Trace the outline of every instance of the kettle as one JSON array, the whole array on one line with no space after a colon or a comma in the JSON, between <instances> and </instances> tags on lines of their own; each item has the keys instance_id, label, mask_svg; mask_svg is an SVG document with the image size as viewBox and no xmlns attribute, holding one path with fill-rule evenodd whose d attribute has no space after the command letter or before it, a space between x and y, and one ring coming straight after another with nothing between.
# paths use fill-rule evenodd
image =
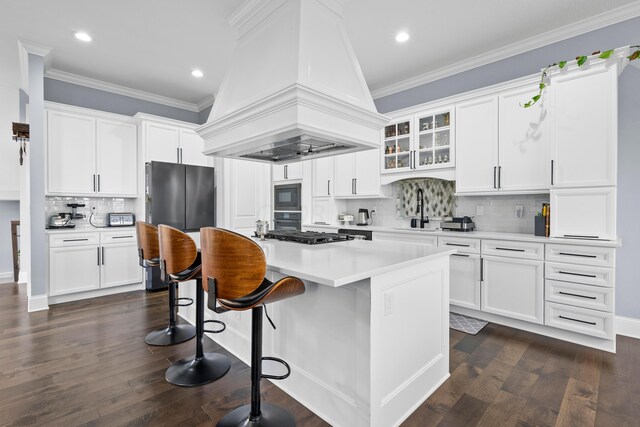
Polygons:
<instances>
[{"instance_id":1,"label":"kettle","mask_svg":"<svg viewBox=\"0 0 640 427\"><path fill-rule=\"evenodd\" d=\"M360 208L357 215L357 225L361 226L365 226L369 224L369 220L370 218L368 210L363 208Z\"/></svg>"}]
</instances>

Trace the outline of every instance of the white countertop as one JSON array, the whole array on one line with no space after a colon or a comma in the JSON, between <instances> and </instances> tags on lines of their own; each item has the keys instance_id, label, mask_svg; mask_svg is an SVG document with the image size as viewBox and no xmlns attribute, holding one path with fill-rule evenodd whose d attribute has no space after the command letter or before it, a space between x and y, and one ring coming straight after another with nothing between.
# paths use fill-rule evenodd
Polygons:
<instances>
[{"instance_id":1,"label":"white countertop","mask_svg":"<svg viewBox=\"0 0 640 427\"><path fill-rule=\"evenodd\" d=\"M339 229L362 230L403 234L433 236L464 237L481 239L506 240L540 243L550 244L549 243L590 246L611 247L621 247L621 239L614 241L562 238L555 238L536 236L531 234L517 233L494 232L472 231L467 232L451 231L446 231L438 229L398 228L379 226L336 225L316 224L303 224L303 229L308 227L315 228Z\"/></svg>"},{"instance_id":2,"label":"white countertop","mask_svg":"<svg viewBox=\"0 0 640 427\"><path fill-rule=\"evenodd\" d=\"M345 242L339 242L311 245L273 240L260 241L257 237L253 239L262 247L266 255L269 270L330 286L337 287L374 276L383 273L400 269L404 266L420 261L426 261L455 253L456 251L449 248L436 248L419 245L384 241L384 242L354 240Z\"/></svg>"},{"instance_id":3,"label":"white countertop","mask_svg":"<svg viewBox=\"0 0 640 427\"><path fill-rule=\"evenodd\" d=\"M135 232L135 226L119 227L110 227L98 228L91 226L76 226L75 228L67 229L63 228L59 229L45 229L45 234L65 234L78 233L101 232Z\"/></svg>"}]
</instances>

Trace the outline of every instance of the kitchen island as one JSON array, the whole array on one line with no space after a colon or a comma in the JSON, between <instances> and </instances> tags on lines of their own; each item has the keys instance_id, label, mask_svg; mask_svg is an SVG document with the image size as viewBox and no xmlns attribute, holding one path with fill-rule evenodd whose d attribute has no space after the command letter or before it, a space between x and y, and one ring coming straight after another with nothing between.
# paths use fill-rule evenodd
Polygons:
<instances>
[{"instance_id":1,"label":"kitchen island","mask_svg":"<svg viewBox=\"0 0 640 427\"><path fill-rule=\"evenodd\" d=\"M268 240L258 242L266 254L269 278L274 281L288 274L304 280L306 292L302 295L266 307L277 328L273 330L265 321L263 355L282 358L291 365L292 373L287 380L273 382L333 426L396 426L408 417L449 375L449 257L455 250L392 242L352 241L312 245ZM250 360L251 312L230 312L219 315L206 310L206 319L218 319L227 323L226 331L210 337L246 363ZM180 315L192 324L196 316L193 307L180 307ZM194 286L184 286L180 296L194 297ZM265 362L262 370L267 371L271 367Z\"/></svg>"}]
</instances>

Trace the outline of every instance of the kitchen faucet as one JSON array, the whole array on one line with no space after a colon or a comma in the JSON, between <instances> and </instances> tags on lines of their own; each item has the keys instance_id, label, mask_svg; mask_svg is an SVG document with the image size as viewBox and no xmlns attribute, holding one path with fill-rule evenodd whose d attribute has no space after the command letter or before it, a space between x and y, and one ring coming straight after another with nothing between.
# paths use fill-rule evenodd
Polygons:
<instances>
[{"instance_id":1,"label":"kitchen faucet","mask_svg":"<svg viewBox=\"0 0 640 427\"><path fill-rule=\"evenodd\" d=\"M417 191L417 206L416 213L420 212L420 228L424 228L424 224L429 223L428 215L426 220L425 221L424 214L424 198L423 191L420 187Z\"/></svg>"}]
</instances>

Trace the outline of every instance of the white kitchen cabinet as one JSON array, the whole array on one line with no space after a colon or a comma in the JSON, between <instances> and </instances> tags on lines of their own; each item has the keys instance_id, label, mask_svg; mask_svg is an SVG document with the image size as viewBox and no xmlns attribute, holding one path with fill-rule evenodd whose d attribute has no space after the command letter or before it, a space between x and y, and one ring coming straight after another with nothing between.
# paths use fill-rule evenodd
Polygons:
<instances>
[{"instance_id":1,"label":"white kitchen cabinet","mask_svg":"<svg viewBox=\"0 0 640 427\"><path fill-rule=\"evenodd\" d=\"M378 197L384 194L380 185L380 174L379 161L380 151L376 149L340 155L335 157L334 170L334 195L337 197L349 198L366 197Z\"/></svg>"},{"instance_id":2,"label":"white kitchen cabinet","mask_svg":"<svg viewBox=\"0 0 640 427\"><path fill-rule=\"evenodd\" d=\"M616 240L616 187L595 187L588 188L552 189L550 196L551 211L550 226L550 237L587 238L609 240Z\"/></svg>"},{"instance_id":3,"label":"white kitchen cabinet","mask_svg":"<svg viewBox=\"0 0 640 427\"><path fill-rule=\"evenodd\" d=\"M456 111L456 193L486 192L498 190L497 178L498 172L498 100L496 96L482 98L458 105Z\"/></svg>"},{"instance_id":4,"label":"white kitchen cabinet","mask_svg":"<svg viewBox=\"0 0 640 427\"><path fill-rule=\"evenodd\" d=\"M601 66L565 74L561 73L551 77L549 91L553 104L553 122L551 151L552 171L551 185L556 188L566 188L602 186L615 186L617 170L617 109L618 67L614 65L607 67Z\"/></svg>"},{"instance_id":5,"label":"white kitchen cabinet","mask_svg":"<svg viewBox=\"0 0 640 427\"><path fill-rule=\"evenodd\" d=\"M142 280L137 251L137 243L132 242L128 243L123 243L105 244L101 246L101 252L100 287L103 288L126 285L140 282Z\"/></svg>"},{"instance_id":6,"label":"white kitchen cabinet","mask_svg":"<svg viewBox=\"0 0 640 427\"><path fill-rule=\"evenodd\" d=\"M195 131L188 129L180 129L179 136L180 134L180 163L184 164L200 166L208 166L209 164L208 157L203 154L204 145L204 141Z\"/></svg>"},{"instance_id":7,"label":"white kitchen cabinet","mask_svg":"<svg viewBox=\"0 0 640 427\"><path fill-rule=\"evenodd\" d=\"M480 280L480 255L476 254L465 254L460 253L451 255L450 262L450 304L457 306L480 310L481 281Z\"/></svg>"},{"instance_id":8,"label":"white kitchen cabinet","mask_svg":"<svg viewBox=\"0 0 640 427\"><path fill-rule=\"evenodd\" d=\"M136 167L137 163L137 135L135 125L125 118L105 118L106 114L97 112L93 116L89 110L80 112L70 107L71 112L60 109L49 109L47 115L47 194L75 195L91 195L133 197L137 195Z\"/></svg>"},{"instance_id":9,"label":"white kitchen cabinet","mask_svg":"<svg viewBox=\"0 0 640 427\"><path fill-rule=\"evenodd\" d=\"M301 180L303 172L303 162L298 162L294 163L279 165L273 165L273 181L276 182L282 181Z\"/></svg>"},{"instance_id":10,"label":"white kitchen cabinet","mask_svg":"<svg viewBox=\"0 0 640 427\"><path fill-rule=\"evenodd\" d=\"M333 195L333 189L332 189L334 178L334 157L325 157L323 158L315 159L311 161L312 177L312 197L325 197Z\"/></svg>"},{"instance_id":11,"label":"white kitchen cabinet","mask_svg":"<svg viewBox=\"0 0 640 427\"><path fill-rule=\"evenodd\" d=\"M255 228L255 221L260 220L269 220L271 216L271 166L265 163L225 158L218 159L216 165L218 196L218 216L216 220L217 226L229 229L252 232Z\"/></svg>"},{"instance_id":12,"label":"white kitchen cabinet","mask_svg":"<svg viewBox=\"0 0 640 427\"><path fill-rule=\"evenodd\" d=\"M204 141L194 130L196 125L139 113L135 116L139 123L141 139L145 150L145 162L155 161L202 166L212 166L213 162L212 158L203 154Z\"/></svg>"},{"instance_id":13,"label":"white kitchen cabinet","mask_svg":"<svg viewBox=\"0 0 640 427\"><path fill-rule=\"evenodd\" d=\"M160 123L150 122L143 124L144 128L144 136L146 148L146 161L157 161L171 163L179 163L179 129L174 126Z\"/></svg>"},{"instance_id":14,"label":"white kitchen cabinet","mask_svg":"<svg viewBox=\"0 0 640 427\"><path fill-rule=\"evenodd\" d=\"M543 324L544 318L544 263L540 261L490 256L485 256L482 260L483 266L481 298L481 309L486 312L539 324Z\"/></svg>"},{"instance_id":15,"label":"white kitchen cabinet","mask_svg":"<svg viewBox=\"0 0 640 427\"><path fill-rule=\"evenodd\" d=\"M517 191L548 190L550 185L550 172L549 149L550 144L549 129L550 113L544 98L529 108L523 108L522 103L538 93L538 89L534 84L504 93L499 96L499 123L498 150L499 154L498 187L501 191Z\"/></svg>"},{"instance_id":16,"label":"white kitchen cabinet","mask_svg":"<svg viewBox=\"0 0 640 427\"><path fill-rule=\"evenodd\" d=\"M100 283L99 246L95 245L69 245L67 246L50 248L49 253L49 295L53 296L100 289Z\"/></svg>"}]
</instances>

